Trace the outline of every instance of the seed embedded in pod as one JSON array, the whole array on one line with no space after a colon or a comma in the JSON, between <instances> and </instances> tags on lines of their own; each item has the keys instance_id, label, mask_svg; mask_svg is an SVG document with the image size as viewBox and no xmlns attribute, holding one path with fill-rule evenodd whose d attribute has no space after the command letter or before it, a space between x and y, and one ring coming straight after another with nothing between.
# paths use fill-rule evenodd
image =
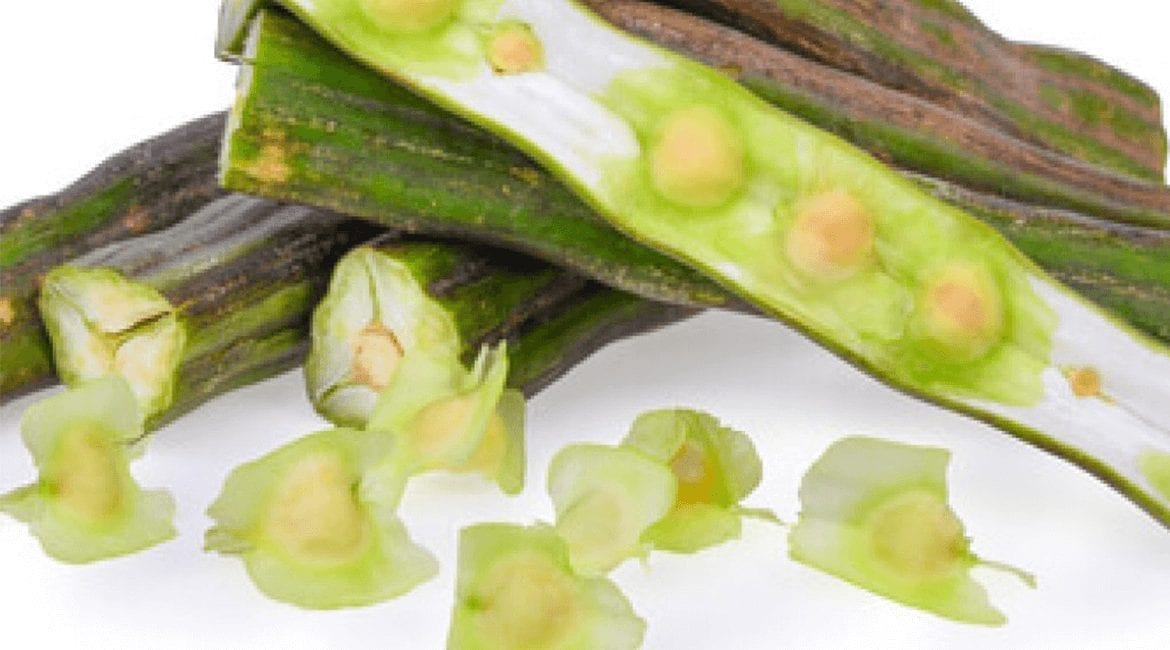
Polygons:
<instances>
[{"instance_id":1,"label":"seed embedded in pod","mask_svg":"<svg viewBox=\"0 0 1170 650\"><path fill-rule=\"evenodd\" d=\"M927 283L923 293L923 324L926 335L953 356L961 360L968 360L980 357L987 353L1002 337L1005 319L1001 296L998 288L987 272L976 266L956 264L946 268Z\"/></svg>"},{"instance_id":2,"label":"seed embedded in pod","mask_svg":"<svg viewBox=\"0 0 1170 650\"><path fill-rule=\"evenodd\" d=\"M378 392L386 388L402 360L404 354L402 345L392 331L377 323L372 323L360 331L353 344L353 361L351 375L353 381L365 385Z\"/></svg>"},{"instance_id":3,"label":"seed embedded in pod","mask_svg":"<svg viewBox=\"0 0 1170 650\"><path fill-rule=\"evenodd\" d=\"M861 203L845 190L834 190L818 194L796 205L796 214L786 238L786 250L788 258L797 269L809 277L832 280L845 278L854 274L871 260L874 248L875 230L873 217Z\"/></svg>"},{"instance_id":4,"label":"seed embedded in pod","mask_svg":"<svg viewBox=\"0 0 1170 650\"><path fill-rule=\"evenodd\" d=\"M523 23L509 22L497 26L489 37L487 47L487 59L493 70L500 74L516 74L540 70L544 64L544 55L543 46L529 25Z\"/></svg>"},{"instance_id":5,"label":"seed embedded in pod","mask_svg":"<svg viewBox=\"0 0 1170 650\"><path fill-rule=\"evenodd\" d=\"M369 20L377 27L386 32L402 34L413 34L427 31L443 24L452 18L459 4L458 0L358 0L359 7Z\"/></svg>"},{"instance_id":6,"label":"seed embedded in pod","mask_svg":"<svg viewBox=\"0 0 1170 650\"><path fill-rule=\"evenodd\" d=\"M728 201L746 183L746 153L736 128L722 113L710 107L699 105L676 110L664 119L650 151L650 169L653 186L662 197L682 207L706 209L716 207Z\"/></svg>"},{"instance_id":7,"label":"seed embedded in pod","mask_svg":"<svg viewBox=\"0 0 1170 650\"><path fill-rule=\"evenodd\" d=\"M1103 397L1102 388L1102 379L1100 373L1095 368L1087 367L1073 369L1066 371L1065 375L1071 390L1075 396L1084 398L1093 397Z\"/></svg>"}]
</instances>

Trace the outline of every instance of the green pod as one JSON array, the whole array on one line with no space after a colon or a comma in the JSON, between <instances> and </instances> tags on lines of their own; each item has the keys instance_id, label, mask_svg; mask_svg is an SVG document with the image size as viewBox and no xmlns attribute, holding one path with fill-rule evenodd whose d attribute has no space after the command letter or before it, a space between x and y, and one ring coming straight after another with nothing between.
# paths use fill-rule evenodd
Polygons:
<instances>
[{"instance_id":1,"label":"green pod","mask_svg":"<svg viewBox=\"0 0 1170 650\"><path fill-rule=\"evenodd\" d=\"M1038 129L1004 130L998 123L980 120L943 96L920 97L902 88L884 86L865 77L822 64L750 35L691 14L639 0L591 0L587 3L612 24L724 71L760 97L821 128L833 132L894 165L1004 197L1052 207L1076 210L1109 219L1164 228L1170 227L1170 191L1158 177L1145 180L1088 164L1077 158L1036 145ZM1024 97L1036 99L1038 92ZM993 80L997 76L982 70Z\"/></svg>"},{"instance_id":2,"label":"green pod","mask_svg":"<svg viewBox=\"0 0 1170 650\"><path fill-rule=\"evenodd\" d=\"M1170 420L1163 406L1170 397L1170 354L1160 345L1109 318L1048 276L992 229L966 213L936 199L850 145L772 107L713 70L619 32L571 0L547 0L537 5L489 0L463 0L422 27L401 30L391 14L405 6L360 0L280 2L360 61L497 134L530 153L627 236L697 268L767 314L790 323L867 372L904 391L984 420L1092 471L1165 524L1170 522L1170 498L1141 466L1140 458L1170 453ZM517 74L499 74L487 61L482 28L503 21L527 23L544 49L544 68Z\"/></svg>"},{"instance_id":3,"label":"green pod","mask_svg":"<svg viewBox=\"0 0 1170 650\"><path fill-rule=\"evenodd\" d=\"M271 15L260 24L248 58L257 64L240 75L240 101L235 108L226 135L221 179L232 190L338 210L398 230L423 234L469 238L530 254L637 295L680 304L721 306L730 298L700 274L660 254L625 239L528 158L468 125L452 122L428 104L366 72L304 28L282 16Z\"/></svg>"},{"instance_id":4,"label":"green pod","mask_svg":"<svg viewBox=\"0 0 1170 650\"><path fill-rule=\"evenodd\" d=\"M591 224L596 215L570 196L529 159L493 137L391 85L325 43L308 28L281 15L266 13L254 27L248 66L240 78L245 87L226 145L224 178L232 187L276 198L322 205L364 218L422 231L457 232L464 237L498 240L558 263L576 266L581 258L594 260L576 268L605 282L660 301L713 304L733 300L706 281L694 285L668 258L628 257L629 242ZM1170 256L1170 237L1162 230L1121 225L1071 212L1029 206L923 176L908 175L932 194L962 207L995 226L1046 269L1151 334L1170 341L1170 281L1165 260ZM255 154L271 142L288 152L286 179L258 178ZM656 273L647 264L670 264Z\"/></svg>"},{"instance_id":5,"label":"green pod","mask_svg":"<svg viewBox=\"0 0 1170 650\"><path fill-rule=\"evenodd\" d=\"M223 392L276 375L300 364L309 350L309 316L325 292L335 261L355 244L370 241L379 229L323 211L283 205L241 195L231 195L212 201L179 224L154 235L112 244L74 260L75 266L111 268L161 294L173 306L189 337L178 369L170 407L146 424L152 429ZM481 343L506 339L511 344L512 386L532 395L584 358L614 340L648 331L691 315L695 310L648 302L508 254L451 243L403 241L386 234L376 244L385 254L401 254L411 268L429 279L422 285L460 330L468 360ZM36 356L16 359L6 368L36 381L15 386L22 390L48 383L54 377L36 361L53 355L47 337L36 319Z\"/></svg>"},{"instance_id":6,"label":"green pod","mask_svg":"<svg viewBox=\"0 0 1170 650\"><path fill-rule=\"evenodd\" d=\"M299 363L304 354L310 310L323 293L327 273L342 252L377 232L371 226L317 210L286 206L242 195L229 195L213 200L179 223L161 232L109 245L73 260L70 266L53 272L49 277L78 278L82 281L49 284L41 302L52 328L58 367L91 371L102 355L93 355L95 341L116 351L122 365L148 373L137 392L155 395L147 411L147 429L154 428L222 392L275 374ZM154 333L163 326L182 331L186 342L171 371L152 374L151 360L158 347L148 345L133 350L133 342L160 340ZM126 304L136 295L154 296L155 312L111 313L111 305ZM106 334L98 336L93 328L80 324L106 322ZM77 371L62 372L68 382ZM67 294L55 289L59 285L68 287Z\"/></svg>"},{"instance_id":7,"label":"green pod","mask_svg":"<svg viewBox=\"0 0 1170 650\"><path fill-rule=\"evenodd\" d=\"M529 315L583 288L586 282L572 273L522 258L510 258L495 251L463 244L420 241L389 241L359 248L346 255L334 268L329 290L314 313L311 351L306 366L306 385L312 403L323 416L338 425L364 428L377 397L390 384L404 356L416 352L433 357L470 357L487 338L503 334L495 331L502 323L522 323Z\"/></svg>"},{"instance_id":8,"label":"green pod","mask_svg":"<svg viewBox=\"0 0 1170 650\"><path fill-rule=\"evenodd\" d=\"M33 199L0 211L0 403L50 382L54 376L50 348L36 309L36 298L41 278L51 269L78 256L110 244L167 228L188 216L192 212L226 193L214 181L225 114L217 113L189 123L118 154L58 193Z\"/></svg>"},{"instance_id":9,"label":"green pod","mask_svg":"<svg viewBox=\"0 0 1170 650\"><path fill-rule=\"evenodd\" d=\"M128 280L118 272L107 268L84 269L73 266L62 266L52 270L43 282L39 304L40 312L52 342L55 366L64 383L69 387L116 373L125 379L138 401L140 413L144 419L152 419L166 411L173 401L176 371L186 347L187 331L172 304L152 287Z\"/></svg>"},{"instance_id":10,"label":"green pod","mask_svg":"<svg viewBox=\"0 0 1170 650\"><path fill-rule=\"evenodd\" d=\"M329 420L342 426L365 427L379 395L391 384L403 359L416 352L423 358L460 357L469 366L485 343L508 342L508 361L516 366L508 375L508 386L532 394L607 341L682 318L694 310L653 303L590 283L574 273L516 255L466 243L391 239L374 241L349 253L335 267L329 290L314 314L311 351L306 366L307 391L316 409Z\"/></svg>"},{"instance_id":11,"label":"green pod","mask_svg":"<svg viewBox=\"0 0 1170 650\"><path fill-rule=\"evenodd\" d=\"M968 117L1008 133L1021 135L1045 147L1127 175L1160 181L1166 161L1166 134L1161 124L1158 95L1142 82L1086 55L1011 42L991 31L957 2L949 0L918 2L911 0L891 2L878 13L864 6L818 0L777 0L771 3L748 0L669 0L664 3L716 19L814 59L930 101L951 106Z\"/></svg>"}]
</instances>

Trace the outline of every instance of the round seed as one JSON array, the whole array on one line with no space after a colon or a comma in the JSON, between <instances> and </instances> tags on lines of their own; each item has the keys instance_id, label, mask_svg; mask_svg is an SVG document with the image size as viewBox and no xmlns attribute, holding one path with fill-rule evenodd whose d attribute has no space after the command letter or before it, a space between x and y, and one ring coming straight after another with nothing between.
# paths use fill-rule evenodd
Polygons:
<instances>
[{"instance_id":1,"label":"round seed","mask_svg":"<svg viewBox=\"0 0 1170 650\"><path fill-rule=\"evenodd\" d=\"M482 441L475 451L465 464L457 468L458 471L475 472L480 472L493 477L499 469L506 455L508 444L505 427L503 421L498 414L493 414L490 419Z\"/></svg>"},{"instance_id":2,"label":"round seed","mask_svg":"<svg viewBox=\"0 0 1170 650\"><path fill-rule=\"evenodd\" d=\"M543 47L541 43L528 25L517 23L507 23L498 27L490 37L487 50L487 58L494 71L501 74L516 74L538 70L544 66Z\"/></svg>"},{"instance_id":3,"label":"round seed","mask_svg":"<svg viewBox=\"0 0 1170 650\"><path fill-rule=\"evenodd\" d=\"M354 361L350 376L354 382L366 385L375 391L381 391L389 384L403 357L403 349L395 334L378 323L371 323L359 333L353 344Z\"/></svg>"},{"instance_id":4,"label":"round seed","mask_svg":"<svg viewBox=\"0 0 1170 650\"><path fill-rule=\"evenodd\" d=\"M711 208L727 202L744 184L746 175L745 154L737 131L723 114L707 106L693 106L676 111L665 118L650 152L650 170L654 187L661 196L680 206L696 208Z\"/></svg>"},{"instance_id":5,"label":"round seed","mask_svg":"<svg viewBox=\"0 0 1170 650\"><path fill-rule=\"evenodd\" d=\"M798 205L795 218L786 240L786 249L789 259L797 269L811 277L826 279L840 279L853 274L869 262L873 252L875 233L873 220L868 210L845 190L835 190L820 194Z\"/></svg>"},{"instance_id":6,"label":"round seed","mask_svg":"<svg viewBox=\"0 0 1170 650\"><path fill-rule=\"evenodd\" d=\"M427 466L439 466L443 464L440 460L447 455L462 442L472 418L475 405L473 394L442 399L426 406L416 417L413 423L413 435L411 442L415 450Z\"/></svg>"},{"instance_id":7,"label":"round seed","mask_svg":"<svg viewBox=\"0 0 1170 650\"><path fill-rule=\"evenodd\" d=\"M957 357L966 359L979 357L988 352L1002 335L1004 316L999 292L985 272L975 267L956 265L948 268L929 282L924 293L925 298L924 323L927 336L941 345Z\"/></svg>"}]
</instances>

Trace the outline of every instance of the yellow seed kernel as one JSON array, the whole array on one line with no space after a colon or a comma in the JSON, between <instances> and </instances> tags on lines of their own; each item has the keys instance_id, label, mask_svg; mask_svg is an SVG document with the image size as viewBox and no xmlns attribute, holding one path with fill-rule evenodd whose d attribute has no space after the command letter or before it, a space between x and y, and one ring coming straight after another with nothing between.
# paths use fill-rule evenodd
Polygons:
<instances>
[{"instance_id":1,"label":"yellow seed kernel","mask_svg":"<svg viewBox=\"0 0 1170 650\"><path fill-rule=\"evenodd\" d=\"M263 526L265 537L288 553L304 561L322 563L337 563L352 559L364 549L368 537L367 522L356 499L353 479L340 457L330 454L318 454L300 460L287 471L274 493Z\"/></svg>"},{"instance_id":2,"label":"yellow seed kernel","mask_svg":"<svg viewBox=\"0 0 1170 650\"><path fill-rule=\"evenodd\" d=\"M474 621L477 628L476 636L491 648L512 650L559 647L571 635L582 619L581 599L572 577L547 557L534 553L522 553L496 563L483 578L473 596L476 607Z\"/></svg>"},{"instance_id":3,"label":"yellow seed kernel","mask_svg":"<svg viewBox=\"0 0 1170 650\"><path fill-rule=\"evenodd\" d=\"M534 71L542 68L544 63L543 47L541 43L528 25L519 23L507 23L498 27L490 37L487 49L487 60L495 72L502 74L515 74Z\"/></svg>"},{"instance_id":4,"label":"yellow seed kernel","mask_svg":"<svg viewBox=\"0 0 1170 650\"><path fill-rule=\"evenodd\" d=\"M446 465L443 461L462 441L469 425L476 405L474 396L467 395L441 399L429 404L418 414L413 422L411 444L414 451L427 467L440 467Z\"/></svg>"},{"instance_id":5,"label":"yellow seed kernel","mask_svg":"<svg viewBox=\"0 0 1170 650\"><path fill-rule=\"evenodd\" d=\"M960 568L962 560L968 556L968 545L961 523L946 503L934 494L922 491L915 491L898 496L879 506L870 518L868 527L873 555L878 562L902 578L917 580L926 580L945 576Z\"/></svg>"},{"instance_id":6,"label":"yellow seed kernel","mask_svg":"<svg viewBox=\"0 0 1170 650\"><path fill-rule=\"evenodd\" d=\"M795 218L787 236L786 247L788 257L796 268L811 277L826 279L840 279L853 274L871 260L874 246L875 231L873 219L868 210L849 193L842 189L819 194L797 205Z\"/></svg>"},{"instance_id":7,"label":"yellow seed kernel","mask_svg":"<svg viewBox=\"0 0 1170 650\"><path fill-rule=\"evenodd\" d=\"M651 149L649 162L652 182L656 191L667 200L684 207L711 208L727 202L744 184L746 179L746 164L744 148L737 130L722 113L705 106L693 106L675 111L664 119Z\"/></svg>"},{"instance_id":8,"label":"yellow seed kernel","mask_svg":"<svg viewBox=\"0 0 1170 650\"><path fill-rule=\"evenodd\" d=\"M699 504L713 503L716 485L714 474L706 450L700 445L687 439L671 460L670 466L678 481L676 505Z\"/></svg>"},{"instance_id":9,"label":"yellow seed kernel","mask_svg":"<svg viewBox=\"0 0 1170 650\"><path fill-rule=\"evenodd\" d=\"M485 434L479 446L465 464L458 467L456 471L471 472L480 472L488 476L495 476L499 471L507 452L508 441L503 421L498 414L493 414L489 421Z\"/></svg>"},{"instance_id":10,"label":"yellow seed kernel","mask_svg":"<svg viewBox=\"0 0 1170 650\"><path fill-rule=\"evenodd\" d=\"M459 5L458 0L358 0L359 6L369 20L379 29L386 32L404 34L424 32L439 26L451 19Z\"/></svg>"},{"instance_id":11,"label":"yellow seed kernel","mask_svg":"<svg viewBox=\"0 0 1170 650\"><path fill-rule=\"evenodd\" d=\"M1086 398L1091 397L1103 397L1102 388L1102 383L1100 374L1096 369L1089 367L1069 369L1065 373L1066 378L1074 395L1078 397Z\"/></svg>"},{"instance_id":12,"label":"yellow seed kernel","mask_svg":"<svg viewBox=\"0 0 1170 650\"><path fill-rule=\"evenodd\" d=\"M15 321L15 310L10 299L6 297L0 299L0 325L7 327Z\"/></svg>"},{"instance_id":13,"label":"yellow seed kernel","mask_svg":"<svg viewBox=\"0 0 1170 650\"><path fill-rule=\"evenodd\" d=\"M380 393L389 383L401 362L404 353L402 346L393 332L378 323L372 323L359 332L352 345L353 359L350 378L356 383L363 384Z\"/></svg>"},{"instance_id":14,"label":"yellow seed kernel","mask_svg":"<svg viewBox=\"0 0 1170 650\"><path fill-rule=\"evenodd\" d=\"M927 285L924 292L924 327L928 336L945 347L954 355L965 359L976 358L988 352L1002 336L1004 324L1002 301L998 289L984 271L974 267L963 265L953 265L937 275Z\"/></svg>"},{"instance_id":15,"label":"yellow seed kernel","mask_svg":"<svg viewBox=\"0 0 1170 650\"><path fill-rule=\"evenodd\" d=\"M106 438L89 431L76 431L64 437L58 452L57 467L48 481L59 505L75 516L91 521L98 521L112 516L123 506L124 494L122 478L117 459L117 450L114 443Z\"/></svg>"}]
</instances>

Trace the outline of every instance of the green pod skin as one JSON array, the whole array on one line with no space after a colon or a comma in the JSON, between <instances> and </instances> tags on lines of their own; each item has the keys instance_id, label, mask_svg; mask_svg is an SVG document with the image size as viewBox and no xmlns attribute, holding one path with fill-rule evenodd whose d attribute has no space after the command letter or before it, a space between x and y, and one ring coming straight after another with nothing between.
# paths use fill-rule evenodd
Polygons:
<instances>
[{"instance_id":1,"label":"green pod skin","mask_svg":"<svg viewBox=\"0 0 1170 650\"><path fill-rule=\"evenodd\" d=\"M40 278L49 270L77 256L112 243L167 228L214 199L226 194L214 180L225 114L216 113L184 125L112 157L59 193L27 201L0 212L0 404L29 390L45 385L53 376L52 359L35 304Z\"/></svg>"},{"instance_id":2,"label":"green pod skin","mask_svg":"<svg viewBox=\"0 0 1170 650\"><path fill-rule=\"evenodd\" d=\"M907 0L885 3L878 12L863 4L830 0L667 0L663 3L718 20L819 61L956 110L993 127L1100 166L1141 178L1160 181L1166 160L1166 134L1160 122L1158 95L1139 81L1090 57L1070 52L1013 43L992 32L956 2L945 0L926 3Z\"/></svg>"},{"instance_id":3,"label":"green pod skin","mask_svg":"<svg viewBox=\"0 0 1170 650\"><path fill-rule=\"evenodd\" d=\"M707 304L733 301L726 292L705 281L691 286L661 283L661 278L688 279L668 257L626 257L628 241L594 225L597 217L530 160L494 138L383 80L327 45L304 25L270 12L257 25L251 43L255 51L242 78L247 87L227 141L224 176L231 187L276 198L325 206L356 216L421 231L458 231L462 236L492 240L503 234L509 244L566 265L585 257L584 271L603 282L662 301ZM1170 277L1157 271L1170 255L1170 241L1162 230L1121 226L1075 213L1035 208L914 174L912 178L934 195L965 208L996 227L1043 267L1154 336L1170 342ZM270 140L297 154L286 159L285 180L256 177L255 154ZM411 179L409 191L426 196L425 213L403 218L403 209L418 210L418 197L384 189L404 176ZM656 276L643 264L670 264ZM586 245L593 249L567 255L565 247ZM587 262L599 248L603 264ZM521 169L531 185L517 180L516 169ZM521 205L534 210L531 220Z\"/></svg>"},{"instance_id":4,"label":"green pod skin","mask_svg":"<svg viewBox=\"0 0 1170 650\"><path fill-rule=\"evenodd\" d=\"M928 102L912 94L875 83L866 78L813 61L736 30L687 13L637 0L589 0L588 4L616 26L722 70L763 99L823 129L831 131L892 164L997 195L1036 204L1079 211L1137 225L1170 228L1170 189L1161 183L1120 174L1029 142L1027 133L1015 136L965 114L941 99Z\"/></svg>"},{"instance_id":5,"label":"green pod skin","mask_svg":"<svg viewBox=\"0 0 1170 650\"><path fill-rule=\"evenodd\" d=\"M700 274L652 250L629 241L608 226L568 190L525 156L470 125L455 123L428 104L364 71L297 23L284 19L264 22L263 38L255 39L256 51L248 56L256 64L240 77L242 101L233 110L223 151L222 183L232 190L327 208L367 219L396 230L431 235L469 237L539 257L628 292L661 301L693 305L725 305L731 300L727 294Z\"/></svg>"},{"instance_id":6,"label":"green pod skin","mask_svg":"<svg viewBox=\"0 0 1170 650\"><path fill-rule=\"evenodd\" d=\"M1157 469L1170 454L1170 419L1163 406L1170 397L1170 351L1102 314L1049 277L984 223L930 196L850 145L762 102L715 71L616 31L572 0L454 0L416 26L415 4L361 0L284 0L280 2L362 62L521 147L593 205L614 227L648 246L686 261L769 315L793 325L855 365L895 388L993 424L1098 476L1163 523L1170 525L1170 497ZM486 60L491 44L477 40L483 29L503 20L527 23L543 47L544 67L515 75L502 73Z\"/></svg>"},{"instance_id":7,"label":"green pod skin","mask_svg":"<svg viewBox=\"0 0 1170 650\"><path fill-rule=\"evenodd\" d=\"M463 361L469 366L483 346L507 342L509 365L507 385L531 397L607 343L647 332L699 313L697 308L653 302L599 285L569 271L505 251L448 240L395 239L383 237L370 243L372 247L410 266L419 284L451 317L459 337Z\"/></svg>"},{"instance_id":8,"label":"green pod skin","mask_svg":"<svg viewBox=\"0 0 1170 650\"><path fill-rule=\"evenodd\" d=\"M1102 171L1112 171L1123 184L1127 178L1161 182L1166 158L1166 135L1161 123L1159 98L1153 90L1123 72L1078 53L1006 41L975 20L960 4L946 0L888 2L876 15L861 5L823 0L673 0L662 2L712 19L836 69L952 111L989 129L1086 162ZM243 0L223 3L217 49L226 57L242 52L246 23L263 0ZM635 26L620 18L620 25L666 45L660 36L677 37L670 26L648 22ZM630 4L628 0L585 0L588 4L612 20ZM694 40L693 46L701 49L713 43ZM662 22L662 11L649 20Z\"/></svg>"}]
</instances>

